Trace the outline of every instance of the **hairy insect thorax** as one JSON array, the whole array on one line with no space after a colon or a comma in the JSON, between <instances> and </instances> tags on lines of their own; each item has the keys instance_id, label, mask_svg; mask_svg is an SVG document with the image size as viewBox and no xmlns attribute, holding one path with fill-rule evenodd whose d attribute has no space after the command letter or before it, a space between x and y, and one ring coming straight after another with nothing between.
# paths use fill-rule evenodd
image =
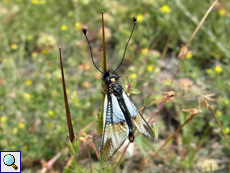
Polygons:
<instances>
[{"instance_id":1,"label":"hairy insect thorax","mask_svg":"<svg viewBox=\"0 0 230 173\"><path fill-rule=\"evenodd\" d=\"M122 94L122 88L118 83L118 79L119 79L118 75L114 74L113 73L110 77L110 72L108 71L103 75L102 79L106 85L107 91L107 92L111 94L112 93L117 97L121 96Z\"/></svg>"}]
</instances>

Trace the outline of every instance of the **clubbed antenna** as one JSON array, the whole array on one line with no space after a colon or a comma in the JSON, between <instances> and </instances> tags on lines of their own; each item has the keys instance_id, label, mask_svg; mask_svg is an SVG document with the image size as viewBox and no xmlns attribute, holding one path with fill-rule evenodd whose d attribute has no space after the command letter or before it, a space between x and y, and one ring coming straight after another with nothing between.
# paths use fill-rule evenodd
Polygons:
<instances>
[{"instance_id":1,"label":"clubbed antenna","mask_svg":"<svg viewBox=\"0 0 230 173\"><path fill-rule=\"evenodd\" d=\"M127 47L131 38L135 28L137 19L135 18L137 17L133 17L134 25L130 36L127 43L125 48L123 57L121 62L117 68L115 69L113 73L120 67L124 59Z\"/></svg>"},{"instance_id":2,"label":"clubbed antenna","mask_svg":"<svg viewBox=\"0 0 230 173\"><path fill-rule=\"evenodd\" d=\"M85 35L87 41L90 49L91 54L91 58L94 65L97 69L99 71L103 74L104 74L96 65L93 59L93 56L91 47L88 39L86 35L87 31L87 29L83 28L82 30L84 35Z\"/></svg>"}]
</instances>

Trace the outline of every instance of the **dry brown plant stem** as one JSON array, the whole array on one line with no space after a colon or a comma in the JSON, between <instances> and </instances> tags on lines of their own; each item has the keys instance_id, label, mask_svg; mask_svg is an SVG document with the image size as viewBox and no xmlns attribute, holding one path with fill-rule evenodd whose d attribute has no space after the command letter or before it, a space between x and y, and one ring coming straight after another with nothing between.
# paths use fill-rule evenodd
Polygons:
<instances>
[{"instance_id":1,"label":"dry brown plant stem","mask_svg":"<svg viewBox=\"0 0 230 173\"><path fill-rule=\"evenodd\" d=\"M90 150L90 146L87 144L88 155L89 159L90 171L92 173L92 163Z\"/></svg>"},{"instance_id":2,"label":"dry brown plant stem","mask_svg":"<svg viewBox=\"0 0 230 173\"><path fill-rule=\"evenodd\" d=\"M126 147L122 153L122 154L119 160L114 168L115 171L116 169L120 164L125 153L127 149L130 144L130 142L129 142Z\"/></svg>"},{"instance_id":3,"label":"dry brown plant stem","mask_svg":"<svg viewBox=\"0 0 230 173\"><path fill-rule=\"evenodd\" d=\"M204 16L195 30L189 40L186 44L185 46L188 47L193 38L196 34L200 28L204 21L207 17L208 15L211 11L214 6L217 2L219 0L215 0L208 10L207 11L205 15Z\"/></svg>"},{"instance_id":4,"label":"dry brown plant stem","mask_svg":"<svg viewBox=\"0 0 230 173\"><path fill-rule=\"evenodd\" d=\"M94 122L91 122L88 124L80 130L79 135L80 135L84 132L89 128L93 126L94 124Z\"/></svg>"},{"instance_id":5,"label":"dry brown plant stem","mask_svg":"<svg viewBox=\"0 0 230 173\"><path fill-rule=\"evenodd\" d=\"M102 64L103 62L102 66L103 70L102 68L102 72L105 72L106 70L106 51L105 38L104 23L103 10L102 12L102 30L103 44L103 54L102 59L103 57Z\"/></svg>"},{"instance_id":6,"label":"dry brown plant stem","mask_svg":"<svg viewBox=\"0 0 230 173\"><path fill-rule=\"evenodd\" d=\"M64 168L65 169L69 167L74 159L75 159L75 156L71 155Z\"/></svg>"},{"instance_id":7,"label":"dry brown plant stem","mask_svg":"<svg viewBox=\"0 0 230 173\"><path fill-rule=\"evenodd\" d=\"M195 116L191 116L191 117L187 119L184 123L185 124L183 124L172 134L160 148L155 152L154 156L158 154L157 153L161 150L162 150L163 147L166 146L167 143L173 138L174 138L174 137L182 128L184 126L191 120L193 120L191 119Z\"/></svg>"},{"instance_id":8,"label":"dry brown plant stem","mask_svg":"<svg viewBox=\"0 0 230 173\"><path fill-rule=\"evenodd\" d=\"M102 12L102 34L103 42L103 46L101 54L103 55L101 55L102 65L102 72L105 73L106 71L106 51L105 38L104 25L104 21L103 10ZM105 88L104 87L106 86L102 85L102 91L103 89L102 96L102 106L101 108L103 112L104 102L105 96L104 92Z\"/></svg>"},{"instance_id":9,"label":"dry brown plant stem","mask_svg":"<svg viewBox=\"0 0 230 173\"><path fill-rule=\"evenodd\" d=\"M165 57L167 53L168 48L168 44L170 40L169 36L166 42L165 46L161 55L160 60L164 60Z\"/></svg>"},{"instance_id":10,"label":"dry brown plant stem","mask_svg":"<svg viewBox=\"0 0 230 173\"><path fill-rule=\"evenodd\" d=\"M103 47L101 51L101 58L102 68L102 72L105 73L106 71L106 51L105 38L104 25L104 21L103 10L102 12L102 29ZM98 118L100 118L98 122L102 122L101 121L103 118L104 104L105 96L105 92L103 91L107 90L105 88L104 82L102 85L102 103L101 108L102 112L101 113L101 117Z\"/></svg>"},{"instance_id":11,"label":"dry brown plant stem","mask_svg":"<svg viewBox=\"0 0 230 173\"><path fill-rule=\"evenodd\" d=\"M228 173L230 173L230 160L229 163L229 168Z\"/></svg>"},{"instance_id":12,"label":"dry brown plant stem","mask_svg":"<svg viewBox=\"0 0 230 173\"><path fill-rule=\"evenodd\" d=\"M71 117L69 107L68 100L66 92L66 88L64 74L62 61L61 48L62 47L59 47L60 61L61 68L62 80L63 87L64 97L66 112L66 117L68 126L69 134L69 138L72 143L74 139L74 133L72 125Z\"/></svg>"},{"instance_id":13,"label":"dry brown plant stem","mask_svg":"<svg viewBox=\"0 0 230 173\"><path fill-rule=\"evenodd\" d=\"M219 0L215 0L208 10L207 11L203 18L202 18L200 22L194 31L189 40L183 47L183 44L180 53L179 51L178 57L179 59L184 60L188 52L188 47L190 43L200 28L203 23L207 17L209 13L210 13L214 6L218 1Z\"/></svg>"},{"instance_id":14,"label":"dry brown plant stem","mask_svg":"<svg viewBox=\"0 0 230 173\"><path fill-rule=\"evenodd\" d=\"M150 50L154 48L161 39L162 37L162 35L158 36L158 37L153 43L150 47Z\"/></svg>"},{"instance_id":15,"label":"dry brown plant stem","mask_svg":"<svg viewBox=\"0 0 230 173\"><path fill-rule=\"evenodd\" d=\"M151 102L152 103L148 106L147 106L148 107L154 104L161 102L165 100L167 96L164 96L160 98ZM140 111L146 108L147 107L146 106L141 107L138 111ZM142 114L143 114L143 113L142 112Z\"/></svg>"},{"instance_id":16,"label":"dry brown plant stem","mask_svg":"<svg viewBox=\"0 0 230 173\"><path fill-rule=\"evenodd\" d=\"M230 144L229 141L228 141L226 136L220 123L214 112L210 106L208 106L208 108L212 114L218 125L221 130L222 133L229 148L230 148Z\"/></svg>"},{"instance_id":17,"label":"dry brown plant stem","mask_svg":"<svg viewBox=\"0 0 230 173\"><path fill-rule=\"evenodd\" d=\"M221 130L222 133L229 148L230 148L230 146L229 141L228 141L221 125L217 117L214 112L210 106L208 102L208 100L210 101L214 101L216 100L210 97L214 96L214 94L208 94L206 95L202 95L202 97L200 98L198 107L200 107L200 106L202 102L203 106L207 108L212 114L218 125Z\"/></svg>"}]
</instances>

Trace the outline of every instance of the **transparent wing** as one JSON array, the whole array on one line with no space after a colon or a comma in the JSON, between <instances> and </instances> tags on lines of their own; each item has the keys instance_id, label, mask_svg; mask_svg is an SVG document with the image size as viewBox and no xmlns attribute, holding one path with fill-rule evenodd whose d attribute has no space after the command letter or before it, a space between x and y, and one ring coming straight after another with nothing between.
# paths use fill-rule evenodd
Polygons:
<instances>
[{"instance_id":1,"label":"transparent wing","mask_svg":"<svg viewBox=\"0 0 230 173\"><path fill-rule=\"evenodd\" d=\"M129 110L131 117L131 118L133 121L135 125L140 132L141 133L148 138L150 142L153 142L154 140L154 135L155 137L154 133L145 120L140 114L139 112L128 96L123 89L123 94L122 94L126 105L128 110Z\"/></svg>"},{"instance_id":2,"label":"transparent wing","mask_svg":"<svg viewBox=\"0 0 230 173\"><path fill-rule=\"evenodd\" d=\"M110 161L112 157L119 149L127 138L128 136L129 128L127 124L126 123L125 118L119 106L118 102L116 98L113 94L109 95L106 95L104 105L103 126L103 137L102 144L100 150L101 155L102 159L106 162Z\"/></svg>"}]
</instances>

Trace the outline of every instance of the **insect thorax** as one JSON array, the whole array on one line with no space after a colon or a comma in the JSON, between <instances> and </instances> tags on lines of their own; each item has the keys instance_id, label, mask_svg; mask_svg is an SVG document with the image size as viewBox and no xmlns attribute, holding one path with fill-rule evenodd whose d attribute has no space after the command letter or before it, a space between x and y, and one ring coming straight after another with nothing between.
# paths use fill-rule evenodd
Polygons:
<instances>
[{"instance_id":1,"label":"insect thorax","mask_svg":"<svg viewBox=\"0 0 230 173\"><path fill-rule=\"evenodd\" d=\"M114 74L111 74L110 76L110 71L106 71L108 72L105 72L102 78L103 81L105 85L106 90L107 90L106 92L110 94L114 94L116 96L120 96L122 93L122 88L118 83L118 79L119 79L118 75Z\"/></svg>"},{"instance_id":2,"label":"insect thorax","mask_svg":"<svg viewBox=\"0 0 230 173\"><path fill-rule=\"evenodd\" d=\"M122 87L116 82L111 83L108 87L108 91L111 95L112 93L116 96L121 96L122 94Z\"/></svg>"}]
</instances>

